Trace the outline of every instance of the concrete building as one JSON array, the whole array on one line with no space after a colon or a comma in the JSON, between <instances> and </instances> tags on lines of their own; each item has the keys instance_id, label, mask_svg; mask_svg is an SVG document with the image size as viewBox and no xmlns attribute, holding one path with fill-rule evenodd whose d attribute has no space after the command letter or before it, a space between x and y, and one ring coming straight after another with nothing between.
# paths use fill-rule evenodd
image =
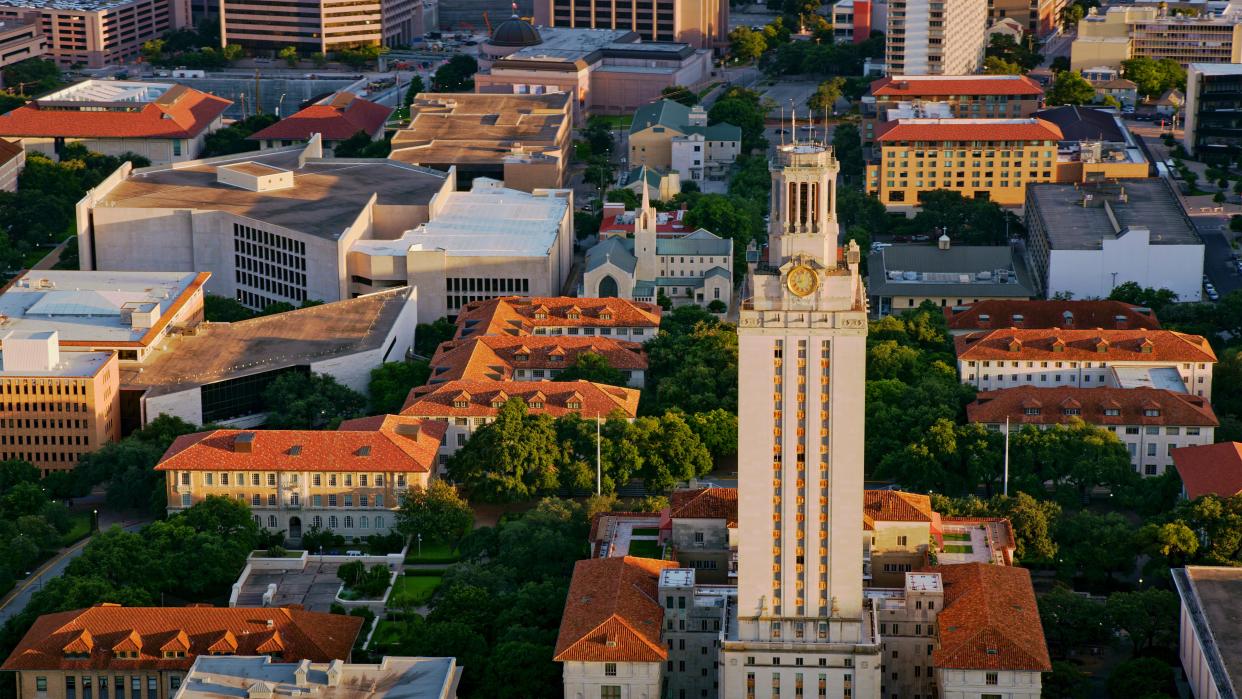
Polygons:
<instances>
[{"instance_id":1,"label":"concrete building","mask_svg":"<svg viewBox=\"0 0 1242 699\"><path fill-rule=\"evenodd\" d=\"M116 699L173 699L178 693L199 656L274 656L295 663L305 660L321 663L348 660L362 624L361 618L285 608L171 607L125 607L105 602L92 607L40 616L0 668L16 674L18 698L74 699L96 688L101 698L109 688Z\"/></svg>"},{"instance_id":2,"label":"concrete building","mask_svg":"<svg viewBox=\"0 0 1242 699\"><path fill-rule=\"evenodd\" d=\"M1242 442L1222 442L1221 443L1177 448L1172 451L1173 463L1182 482L1182 497L1191 500L1210 495L1222 498L1230 498L1242 492Z\"/></svg>"},{"instance_id":3,"label":"concrete building","mask_svg":"<svg viewBox=\"0 0 1242 699\"><path fill-rule=\"evenodd\" d=\"M700 583L727 584L736 585L737 573L738 492L736 488L707 487L685 490L676 490L672 493L667 518L662 517L661 527L668 530L667 540L674 557L682 567L694 570Z\"/></svg>"},{"instance_id":4,"label":"concrete building","mask_svg":"<svg viewBox=\"0 0 1242 699\"><path fill-rule=\"evenodd\" d=\"M657 212L644 195L641 212L636 216L633 237L610 236L587 251L581 288L586 296L617 297L655 303L661 295L668 298L676 305L691 303L705 306L719 300L727 308L732 307L733 242L701 229L675 237L661 237L657 230Z\"/></svg>"},{"instance_id":5,"label":"concrete building","mask_svg":"<svg viewBox=\"0 0 1242 699\"><path fill-rule=\"evenodd\" d=\"M431 360L428 386L455 380L541 381L554 380L565 369L574 366L580 357L587 354L600 355L611 368L621 371L627 380L626 385L640 389L644 386L647 358L640 343L599 336L587 337L486 335L463 340L451 340L440 344Z\"/></svg>"},{"instance_id":6,"label":"concrete building","mask_svg":"<svg viewBox=\"0 0 1242 699\"><path fill-rule=\"evenodd\" d=\"M541 297L502 297L468 304L457 315L455 339L494 335L536 336L547 335L611 336L620 339L631 338L636 342L643 342L658 333L661 315L659 307L652 303L643 303L617 298Z\"/></svg>"},{"instance_id":7,"label":"concrete building","mask_svg":"<svg viewBox=\"0 0 1242 699\"><path fill-rule=\"evenodd\" d=\"M1013 431L1027 424L1042 427L1057 424L1070 424L1076 419L1114 433L1127 448L1134 471L1145 476L1161 475L1173 466L1173 450L1183 447L1211 444L1219 422L1206 399L1180 392L1154 388L1114 388L1099 386L1093 388L1020 386L996 391L981 392L966 408L968 421L984 424L993 431L1003 430L1007 419Z\"/></svg>"},{"instance_id":8,"label":"concrete building","mask_svg":"<svg viewBox=\"0 0 1242 699\"><path fill-rule=\"evenodd\" d=\"M1192 63L1188 66L1184 127L1182 144L1190 153L1205 159L1233 158L1242 144L1242 120L1238 116L1242 111L1242 64L1224 64Z\"/></svg>"},{"instance_id":9,"label":"concrete building","mask_svg":"<svg viewBox=\"0 0 1242 699\"><path fill-rule=\"evenodd\" d=\"M260 3L243 0L221 0L219 9L221 45L236 44L252 49L272 52L294 45L304 56L315 52L330 53L338 49L381 45L410 44L412 40L438 28L426 21L435 16L434 6L429 8L420 0L411 0L351 2L347 0L276 0Z\"/></svg>"},{"instance_id":10,"label":"concrete building","mask_svg":"<svg viewBox=\"0 0 1242 699\"><path fill-rule=\"evenodd\" d=\"M1242 643L1237 634L1238 599L1242 599L1242 570L1226 567L1189 566L1172 570L1173 581L1181 602L1180 614L1179 657L1194 699L1225 699L1236 696L1236 686L1242 682Z\"/></svg>"},{"instance_id":11,"label":"concrete building","mask_svg":"<svg viewBox=\"0 0 1242 699\"><path fill-rule=\"evenodd\" d=\"M1138 329L1160 329L1160 323L1151 309L1119 301L1105 300L1091 301L1055 300L986 300L975 303L949 306L943 310L950 334L957 335L1000 328L1056 328L1076 330L1105 329L1127 330Z\"/></svg>"},{"instance_id":12,"label":"concrete building","mask_svg":"<svg viewBox=\"0 0 1242 699\"><path fill-rule=\"evenodd\" d=\"M1173 60L1184 66L1194 63L1242 63L1242 8L1232 3L1221 3L1215 7L1202 6L1194 14L1184 13L1170 14L1168 10L1153 3L1111 5L1102 13L1094 8L1077 24L1077 35L1071 46L1071 70L1080 70L1101 66L1120 68L1122 61L1137 57Z\"/></svg>"},{"instance_id":13,"label":"concrete building","mask_svg":"<svg viewBox=\"0 0 1242 699\"><path fill-rule=\"evenodd\" d=\"M437 458L446 430L445 424L390 414L345 421L338 431L308 430L243 430L223 429L178 436L154 469L166 474L167 509L170 515L190 508L211 496L234 498L249 505L256 524L274 532L284 532L288 540L299 541L304 531L327 529L350 538L389 533L396 522L395 511L409 488L426 488L436 469Z\"/></svg>"},{"instance_id":14,"label":"concrete building","mask_svg":"<svg viewBox=\"0 0 1242 699\"><path fill-rule=\"evenodd\" d=\"M118 363L115 351L62 351L57 331L22 332L4 330L0 335L3 348L0 352L0 460L22 460L33 464L45 475L51 472L72 470L84 454L94 452L108 442L119 440L121 433Z\"/></svg>"},{"instance_id":15,"label":"concrete building","mask_svg":"<svg viewBox=\"0 0 1242 699\"><path fill-rule=\"evenodd\" d=\"M1035 294L1035 287L1020 254L1011 246L953 246L943 234L935 251L925 245L907 244L884 247L872 252L868 259L868 288L870 313L876 318L916 308L926 300L945 308L989 300L1025 300Z\"/></svg>"},{"instance_id":16,"label":"concrete building","mask_svg":"<svg viewBox=\"0 0 1242 699\"><path fill-rule=\"evenodd\" d=\"M18 185L18 178L25 165L25 150L18 144L11 141L0 139L0 191L16 192Z\"/></svg>"},{"instance_id":17,"label":"concrete building","mask_svg":"<svg viewBox=\"0 0 1242 699\"><path fill-rule=\"evenodd\" d=\"M40 21L32 15L22 19L8 19L0 22L0 68L27 59L42 56L47 49Z\"/></svg>"},{"instance_id":18,"label":"concrete building","mask_svg":"<svg viewBox=\"0 0 1242 699\"><path fill-rule=\"evenodd\" d=\"M632 31L641 36L644 41L685 43L698 49L718 49L727 45L729 28L729 3L721 0L645 0L628 4L606 0L533 0L533 20L535 25L553 28L582 28Z\"/></svg>"},{"instance_id":19,"label":"concrete building","mask_svg":"<svg viewBox=\"0 0 1242 699\"><path fill-rule=\"evenodd\" d=\"M741 128L724 123L708 126L706 110L701 106L688 107L672 100L661 100L640 108L634 115L629 131L629 164L676 172L682 181L724 180L741 151Z\"/></svg>"},{"instance_id":20,"label":"concrete building","mask_svg":"<svg viewBox=\"0 0 1242 699\"><path fill-rule=\"evenodd\" d=\"M97 68L131 61L139 57L142 44L175 30L192 26L190 2L186 0L5 0L0 5L0 21L24 23L37 22L43 36L45 57L65 67L79 64L87 68Z\"/></svg>"},{"instance_id":21,"label":"concrete building","mask_svg":"<svg viewBox=\"0 0 1242 699\"><path fill-rule=\"evenodd\" d=\"M990 25L1005 20L1015 20L1023 31L1042 39L1056 32L1060 27L1062 12L1066 4L1065 0L988 0L988 17Z\"/></svg>"},{"instance_id":22,"label":"concrete building","mask_svg":"<svg viewBox=\"0 0 1242 699\"><path fill-rule=\"evenodd\" d=\"M1042 105L1043 88L1029 77L1006 75L914 75L892 74L871 83L868 93L862 97L861 110L863 117L861 137L864 145L871 145L879 125L905 114L908 118L917 112L915 104L926 112L928 105L945 105L946 117L967 118L1004 118L1023 119L1031 117Z\"/></svg>"},{"instance_id":23,"label":"concrete building","mask_svg":"<svg viewBox=\"0 0 1242 699\"><path fill-rule=\"evenodd\" d=\"M261 148L266 149L302 144L310 140L314 134L320 134L324 148L332 148L360 132L375 140L383 138L385 125L393 109L359 97L351 92L341 92L330 96L250 135L247 140L258 141Z\"/></svg>"},{"instance_id":24,"label":"concrete building","mask_svg":"<svg viewBox=\"0 0 1242 699\"><path fill-rule=\"evenodd\" d=\"M566 93L570 95L574 121L584 123L588 114L631 114L641 106L660 99L663 88L676 85L698 90L705 86L712 75L711 51L688 43L651 42L636 32L617 29L592 29L559 27L534 27L528 45L503 47L502 57L481 64L475 78L475 92L490 94L531 94Z\"/></svg>"},{"instance_id":25,"label":"concrete building","mask_svg":"<svg viewBox=\"0 0 1242 699\"><path fill-rule=\"evenodd\" d=\"M721 638L728 624L730 608L735 605L736 587L729 585L701 585L698 571L691 568L666 568L660 572L656 599L664 604L664 616L661 637L669 649L664 682L665 696L714 697L719 696L719 658Z\"/></svg>"},{"instance_id":26,"label":"concrete building","mask_svg":"<svg viewBox=\"0 0 1242 699\"><path fill-rule=\"evenodd\" d=\"M87 80L43 96L0 116L0 136L21 144L23 148L55 158L66 144L79 143L92 151L113 156L129 152L145 156L156 166L195 160L201 153L206 136L221 127L223 114L230 101L177 84Z\"/></svg>"},{"instance_id":27,"label":"concrete building","mask_svg":"<svg viewBox=\"0 0 1242 699\"><path fill-rule=\"evenodd\" d=\"M1082 388L1151 386L1205 398L1211 397L1212 369L1217 357L1204 337L1165 330L1083 330L1003 328L960 335L954 337L959 377L982 392L1020 386L1050 387L1069 386Z\"/></svg>"},{"instance_id":28,"label":"concrete building","mask_svg":"<svg viewBox=\"0 0 1242 699\"><path fill-rule=\"evenodd\" d=\"M922 0L889 0L885 36L885 61L889 75L970 75L981 71L987 39L986 29L989 25L987 4L974 0L947 0L934 6Z\"/></svg>"},{"instance_id":29,"label":"concrete building","mask_svg":"<svg viewBox=\"0 0 1242 699\"><path fill-rule=\"evenodd\" d=\"M873 29L886 25L883 21L877 22L875 15L878 7L887 4L882 2L873 3L872 0L837 0L831 7L831 21L834 43L861 43L869 38Z\"/></svg>"},{"instance_id":30,"label":"concrete building","mask_svg":"<svg viewBox=\"0 0 1242 699\"><path fill-rule=\"evenodd\" d=\"M272 656L250 657L216 657L204 656L197 659L172 699L231 699L241 696L251 699L306 693L322 699L345 699L356 695L359 687L374 687L376 699L456 699L462 670L453 658L385 657L377 664L354 664L335 659L329 662L313 663L308 659L298 663L273 662Z\"/></svg>"},{"instance_id":31,"label":"concrete building","mask_svg":"<svg viewBox=\"0 0 1242 699\"><path fill-rule=\"evenodd\" d=\"M483 177L503 181L506 187L529 192L538 189L563 187L570 158L572 122L570 93L498 95L500 94L420 93L410 105L410 124L393 135L390 159L444 171L456 168L456 189L469 190L474 177Z\"/></svg>"},{"instance_id":32,"label":"concrete building","mask_svg":"<svg viewBox=\"0 0 1242 699\"><path fill-rule=\"evenodd\" d=\"M830 147L807 142L779 147L772 165L772 205L766 258L750 263L752 297L741 306L738 328L740 365L753 368L739 374L739 470L739 505L737 619L725 633L719 673L722 697L751 696L761 699L796 695L810 687L827 696L880 697L882 655L872 609L863 602L863 416L855 401L863 392L867 303L860 270L861 253L853 242L839 255L834 193L839 166Z\"/></svg>"},{"instance_id":33,"label":"concrete building","mask_svg":"<svg viewBox=\"0 0 1242 699\"><path fill-rule=\"evenodd\" d=\"M1119 284L1134 281L1140 286L1173 290L1181 301L1199 301L1202 293L1201 280L1204 267L1204 242L1164 177L1085 185L1037 184L1027 187L1024 217L1029 239L1027 249L1028 262L1040 295L1049 298L1060 295L1086 299L1107 297Z\"/></svg>"}]
</instances>

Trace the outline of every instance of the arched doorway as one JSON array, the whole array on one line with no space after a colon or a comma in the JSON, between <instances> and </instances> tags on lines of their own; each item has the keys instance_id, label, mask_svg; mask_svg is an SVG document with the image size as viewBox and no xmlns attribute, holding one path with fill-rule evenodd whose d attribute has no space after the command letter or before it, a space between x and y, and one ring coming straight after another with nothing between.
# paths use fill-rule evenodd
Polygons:
<instances>
[{"instance_id":1,"label":"arched doorway","mask_svg":"<svg viewBox=\"0 0 1242 699\"><path fill-rule=\"evenodd\" d=\"M602 298L613 298L619 296L617 281L610 275L605 275L600 281L598 285L598 296Z\"/></svg>"},{"instance_id":2,"label":"arched doorway","mask_svg":"<svg viewBox=\"0 0 1242 699\"><path fill-rule=\"evenodd\" d=\"M296 540L301 538L301 530L302 524L299 516L290 517L289 526L288 538Z\"/></svg>"}]
</instances>

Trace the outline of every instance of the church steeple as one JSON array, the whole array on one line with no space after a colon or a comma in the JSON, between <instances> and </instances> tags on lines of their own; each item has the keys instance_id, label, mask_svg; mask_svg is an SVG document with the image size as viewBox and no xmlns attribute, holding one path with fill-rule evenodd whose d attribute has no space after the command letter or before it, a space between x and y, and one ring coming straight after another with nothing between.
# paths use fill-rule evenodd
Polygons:
<instances>
[{"instance_id":1,"label":"church steeple","mask_svg":"<svg viewBox=\"0 0 1242 699\"><path fill-rule=\"evenodd\" d=\"M644 177L642 181L642 198L641 205L635 216L634 247L634 252L636 259L635 278L646 280L655 278L656 270L657 213L650 201L649 188Z\"/></svg>"}]
</instances>

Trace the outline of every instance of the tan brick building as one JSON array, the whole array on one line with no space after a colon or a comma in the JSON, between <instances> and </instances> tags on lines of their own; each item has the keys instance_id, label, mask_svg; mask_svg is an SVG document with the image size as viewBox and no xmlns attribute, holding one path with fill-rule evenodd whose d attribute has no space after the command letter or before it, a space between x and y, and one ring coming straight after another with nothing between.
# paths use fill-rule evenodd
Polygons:
<instances>
[{"instance_id":1,"label":"tan brick building","mask_svg":"<svg viewBox=\"0 0 1242 699\"><path fill-rule=\"evenodd\" d=\"M52 3L17 0L5 0L0 6L0 21L14 20L39 23L46 46L45 57L65 66L80 64L88 68L98 68L108 64L129 61L138 57L143 42L191 25L190 0L74 0Z\"/></svg>"}]
</instances>

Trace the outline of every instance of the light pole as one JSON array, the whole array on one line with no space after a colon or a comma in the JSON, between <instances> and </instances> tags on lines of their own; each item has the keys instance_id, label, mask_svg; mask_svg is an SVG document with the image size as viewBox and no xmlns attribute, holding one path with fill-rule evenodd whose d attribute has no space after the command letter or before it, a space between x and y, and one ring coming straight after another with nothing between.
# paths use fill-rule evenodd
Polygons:
<instances>
[{"instance_id":1,"label":"light pole","mask_svg":"<svg viewBox=\"0 0 1242 699\"><path fill-rule=\"evenodd\" d=\"M416 535L417 543L417 547L418 555L421 559L421 539L422 541L421 532Z\"/></svg>"},{"instance_id":2,"label":"light pole","mask_svg":"<svg viewBox=\"0 0 1242 699\"><path fill-rule=\"evenodd\" d=\"M99 527L98 516L98 510L93 508L92 513L92 532L98 532Z\"/></svg>"},{"instance_id":3,"label":"light pole","mask_svg":"<svg viewBox=\"0 0 1242 699\"><path fill-rule=\"evenodd\" d=\"M278 103L276 110L276 116L281 119L281 112L283 101L287 93L282 93L279 98Z\"/></svg>"}]
</instances>

